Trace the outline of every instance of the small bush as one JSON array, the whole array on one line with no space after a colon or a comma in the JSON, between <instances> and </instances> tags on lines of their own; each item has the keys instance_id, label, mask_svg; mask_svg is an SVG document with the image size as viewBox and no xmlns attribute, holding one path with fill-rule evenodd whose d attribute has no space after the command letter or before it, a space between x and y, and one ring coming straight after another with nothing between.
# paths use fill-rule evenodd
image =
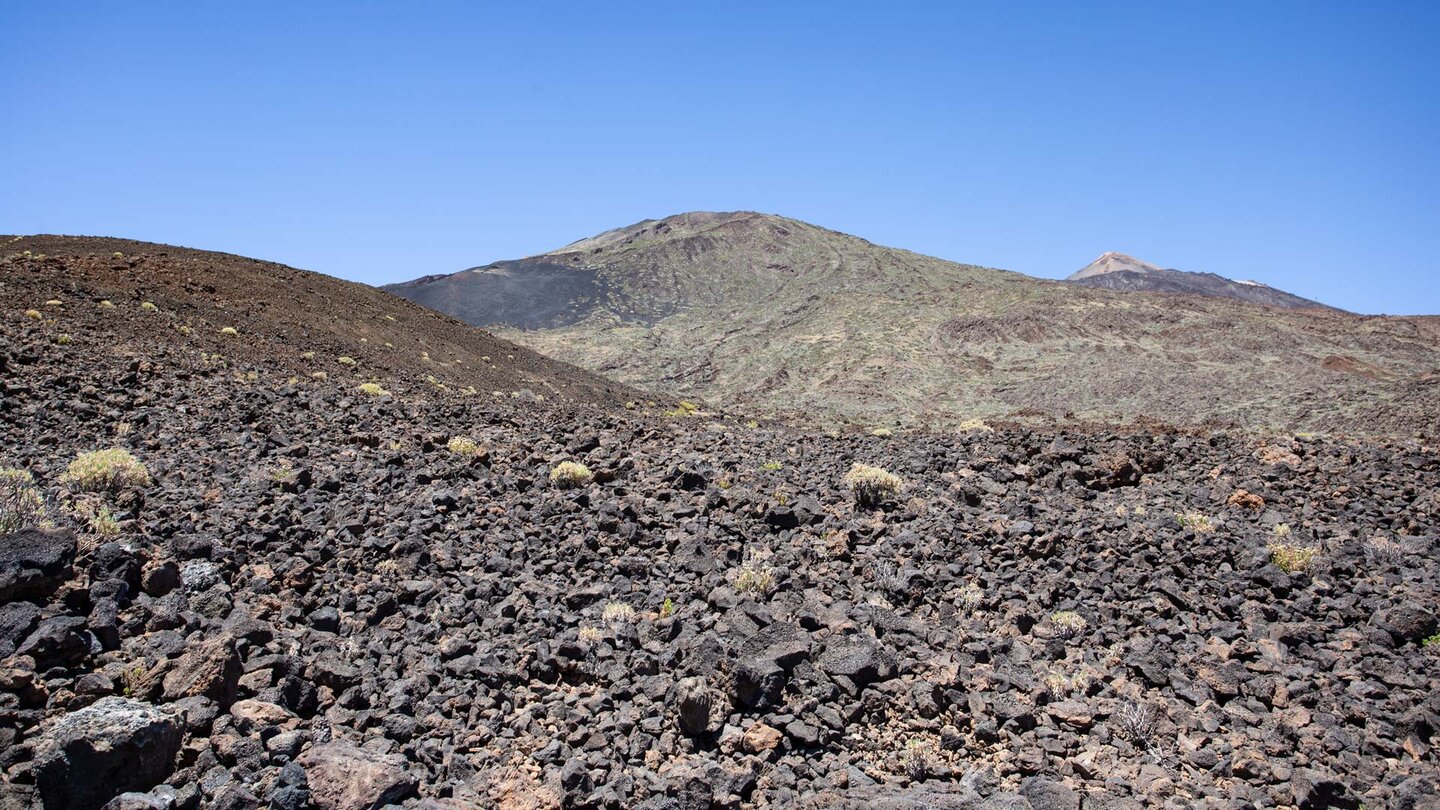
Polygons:
<instances>
[{"instance_id":1,"label":"small bush","mask_svg":"<svg viewBox=\"0 0 1440 810\"><path fill-rule=\"evenodd\" d=\"M1267 545L1270 555L1271 562L1287 573L1301 572L1309 569L1319 555L1320 548L1286 543L1276 540Z\"/></svg>"},{"instance_id":2,"label":"small bush","mask_svg":"<svg viewBox=\"0 0 1440 810\"><path fill-rule=\"evenodd\" d=\"M357 365L357 361L352 357L346 356L341 356L337 358L337 362L342 365L352 367Z\"/></svg>"},{"instance_id":3,"label":"small bush","mask_svg":"<svg viewBox=\"0 0 1440 810\"><path fill-rule=\"evenodd\" d=\"M58 345L63 346L67 346L73 344L74 340L72 336L68 334L61 334L56 337L54 342Z\"/></svg>"},{"instance_id":4,"label":"small bush","mask_svg":"<svg viewBox=\"0 0 1440 810\"><path fill-rule=\"evenodd\" d=\"M862 464L855 464L845 477L845 483L851 487L856 503L863 507L873 507L897 496L904 487L903 479L881 468Z\"/></svg>"},{"instance_id":5,"label":"small bush","mask_svg":"<svg viewBox=\"0 0 1440 810\"><path fill-rule=\"evenodd\" d=\"M969 583L960 589L957 595L957 602L960 609L967 613L976 611L982 604L984 597L984 591L980 586L974 583Z\"/></svg>"},{"instance_id":6,"label":"small bush","mask_svg":"<svg viewBox=\"0 0 1440 810\"><path fill-rule=\"evenodd\" d=\"M1053 613L1050 617L1051 622L1063 638L1072 638L1085 630L1088 624L1084 617L1075 612L1066 610Z\"/></svg>"},{"instance_id":7,"label":"small bush","mask_svg":"<svg viewBox=\"0 0 1440 810\"><path fill-rule=\"evenodd\" d=\"M457 436L451 438L447 444L447 449L454 454L471 458L482 455L484 451L476 441L467 437Z\"/></svg>"},{"instance_id":8,"label":"small bush","mask_svg":"<svg viewBox=\"0 0 1440 810\"><path fill-rule=\"evenodd\" d=\"M603 607L602 614L603 620L610 623L629 623L635 620L636 612L633 607L623 601L610 601Z\"/></svg>"},{"instance_id":9,"label":"small bush","mask_svg":"<svg viewBox=\"0 0 1440 810\"><path fill-rule=\"evenodd\" d=\"M1288 537L1291 533L1291 528L1288 523L1278 523L1272 527L1272 534L1277 538L1283 538Z\"/></svg>"},{"instance_id":10,"label":"small bush","mask_svg":"<svg viewBox=\"0 0 1440 810\"><path fill-rule=\"evenodd\" d=\"M1405 549L1401 544L1389 538L1381 536L1371 538L1365 542L1365 550L1367 559L1373 563L1388 564L1394 564L1402 562L1405 557Z\"/></svg>"},{"instance_id":11,"label":"small bush","mask_svg":"<svg viewBox=\"0 0 1440 810\"><path fill-rule=\"evenodd\" d=\"M761 465L760 469L764 471L777 471L781 470L783 465L780 461L766 461Z\"/></svg>"},{"instance_id":12,"label":"small bush","mask_svg":"<svg viewBox=\"0 0 1440 810\"><path fill-rule=\"evenodd\" d=\"M372 396L389 396L390 392L377 383L371 382L359 384L358 390L363 393Z\"/></svg>"},{"instance_id":13,"label":"small bush","mask_svg":"<svg viewBox=\"0 0 1440 810\"><path fill-rule=\"evenodd\" d=\"M594 478L593 473L585 465L571 461L564 461L554 466L549 475L550 481L561 489L577 488L589 484Z\"/></svg>"},{"instance_id":14,"label":"small bush","mask_svg":"<svg viewBox=\"0 0 1440 810\"><path fill-rule=\"evenodd\" d=\"M44 499L31 474L27 470L12 468L0 469L0 534L6 534L39 524L45 517L45 506Z\"/></svg>"},{"instance_id":15,"label":"small bush","mask_svg":"<svg viewBox=\"0 0 1440 810\"><path fill-rule=\"evenodd\" d=\"M774 588L775 583L772 571L767 567L752 563L746 563L739 568L736 574L734 582L734 589L739 593L762 597L770 593Z\"/></svg>"},{"instance_id":16,"label":"small bush","mask_svg":"<svg viewBox=\"0 0 1440 810\"><path fill-rule=\"evenodd\" d=\"M960 432L993 432L993 428L981 419L968 419L961 422L956 429Z\"/></svg>"},{"instance_id":17,"label":"small bush","mask_svg":"<svg viewBox=\"0 0 1440 810\"><path fill-rule=\"evenodd\" d=\"M892 437L894 435L894 431L890 428L886 427L878 427L870 431L870 435L877 437L884 438Z\"/></svg>"},{"instance_id":18,"label":"small bush","mask_svg":"<svg viewBox=\"0 0 1440 810\"><path fill-rule=\"evenodd\" d=\"M183 336L190 336L193 330L188 325L182 325L177 328L177 331Z\"/></svg>"},{"instance_id":19,"label":"small bush","mask_svg":"<svg viewBox=\"0 0 1440 810\"><path fill-rule=\"evenodd\" d=\"M682 417L697 415L700 411L699 406L693 402L682 400L677 403L676 408L667 412L668 415Z\"/></svg>"},{"instance_id":20,"label":"small bush","mask_svg":"<svg viewBox=\"0 0 1440 810\"><path fill-rule=\"evenodd\" d=\"M158 311L158 307L152 302L147 301L141 303L140 307L142 311L150 312L154 312Z\"/></svg>"},{"instance_id":21,"label":"small bush","mask_svg":"<svg viewBox=\"0 0 1440 810\"><path fill-rule=\"evenodd\" d=\"M151 477L145 466L125 449L112 448L79 454L59 480L78 491L87 492L117 491L144 487L150 485Z\"/></svg>"},{"instance_id":22,"label":"small bush","mask_svg":"<svg viewBox=\"0 0 1440 810\"><path fill-rule=\"evenodd\" d=\"M594 644L603 640L604 636L603 631L596 627L592 626L582 626L579 631L579 636L580 640L589 644Z\"/></svg>"},{"instance_id":23,"label":"small bush","mask_svg":"<svg viewBox=\"0 0 1440 810\"><path fill-rule=\"evenodd\" d=\"M301 354L302 359L309 361L314 360L316 355L314 351L306 351Z\"/></svg>"},{"instance_id":24,"label":"small bush","mask_svg":"<svg viewBox=\"0 0 1440 810\"><path fill-rule=\"evenodd\" d=\"M92 497L77 501L74 508L75 513L86 525L91 533L103 537L110 537L120 533L120 525L108 506Z\"/></svg>"},{"instance_id":25,"label":"small bush","mask_svg":"<svg viewBox=\"0 0 1440 810\"><path fill-rule=\"evenodd\" d=\"M45 305L49 307L62 307L65 303L59 299L50 299L45 302Z\"/></svg>"},{"instance_id":26,"label":"small bush","mask_svg":"<svg viewBox=\"0 0 1440 810\"><path fill-rule=\"evenodd\" d=\"M103 309L111 309L115 308L115 304L111 300L105 299L107 300L101 300L98 304L99 307Z\"/></svg>"},{"instance_id":27,"label":"small bush","mask_svg":"<svg viewBox=\"0 0 1440 810\"><path fill-rule=\"evenodd\" d=\"M24 312L24 316L29 319L38 321L43 319L43 315L39 310L29 309Z\"/></svg>"},{"instance_id":28,"label":"small bush","mask_svg":"<svg viewBox=\"0 0 1440 810\"><path fill-rule=\"evenodd\" d=\"M1181 528L1188 529L1198 534L1209 533L1214 530L1213 524L1208 516L1200 513L1178 513L1176 517L1177 522Z\"/></svg>"},{"instance_id":29,"label":"small bush","mask_svg":"<svg viewBox=\"0 0 1440 810\"><path fill-rule=\"evenodd\" d=\"M230 336L234 336L238 335L238 331L233 327L228 326L219 330L222 335Z\"/></svg>"},{"instance_id":30,"label":"small bush","mask_svg":"<svg viewBox=\"0 0 1440 810\"><path fill-rule=\"evenodd\" d=\"M660 618L668 618L674 615L675 611L674 603L670 597L666 597L661 606L658 613Z\"/></svg>"}]
</instances>

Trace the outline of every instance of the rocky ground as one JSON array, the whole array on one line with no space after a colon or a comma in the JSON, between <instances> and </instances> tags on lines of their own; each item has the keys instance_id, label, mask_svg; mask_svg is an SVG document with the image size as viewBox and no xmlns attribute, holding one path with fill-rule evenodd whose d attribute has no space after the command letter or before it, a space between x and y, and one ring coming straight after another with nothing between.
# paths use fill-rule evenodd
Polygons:
<instances>
[{"instance_id":1,"label":"rocky ground","mask_svg":"<svg viewBox=\"0 0 1440 810\"><path fill-rule=\"evenodd\" d=\"M0 465L28 471L46 501L0 542L0 807L151 808L597 807L1182 808L1437 808L1440 648L1426 643L1437 631L1440 457L1418 440L974 431L947 435L825 435L700 415L659 418L550 400L477 396L439 385L385 383L391 393L362 394L350 378L298 374L304 359L192 347L165 329L115 342L103 321L20 300L15 286L0 294ZM72 459L101 447L126 449L149 473L98 485L66 474ZM899 494L862 507L844 478L855 463L876 465L904 479ZM567 488L549 477L561 461L583 462L595 478Z\"/></svg>"}]
</instances>

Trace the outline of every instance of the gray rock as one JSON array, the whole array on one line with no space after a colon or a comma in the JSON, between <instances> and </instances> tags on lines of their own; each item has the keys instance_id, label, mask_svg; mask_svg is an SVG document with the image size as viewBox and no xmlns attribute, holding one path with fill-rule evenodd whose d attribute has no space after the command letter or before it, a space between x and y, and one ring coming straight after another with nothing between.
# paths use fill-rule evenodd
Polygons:
<instances>
[{"instance_id":1,"label":"gray rock","mask_svg":"<svg viewBox=\"0 0 1440 810\"><path fill-rule=\"evenodd\" d=\"M418 782L404 767L404 757L382 755L340 741L315 746L301 754L297 761L304 770L313 803L324 810L372 810L404 799L415 791Z\"/></svg>"},{"instance_id":2,"label":"gray rock","mask_svg":"<svg viewBox=\"0 0 1440 810\"><path fill-rule=\"evenodd\" d=\"M182 739L181 719L174 710L126 698L106 696L90 706L62 716L44 727L35 748L35 777L45 808L98 808L123 791L147 791L171 774Z\"/></svg>"},{"instance_id":3,"label":"gray rock","mask_svg":"<svg viewBox=\"0 0 1440 810\"><path fill-rule=\"evenodd\" d=\"M671 701L676 713L679 726L684 733L693 736L699 736L711 733L718 729L723 714L714 711L714 694L704 679L699 677L689 677L678 682L672 691Z\"/></svg>"}]
</instances>

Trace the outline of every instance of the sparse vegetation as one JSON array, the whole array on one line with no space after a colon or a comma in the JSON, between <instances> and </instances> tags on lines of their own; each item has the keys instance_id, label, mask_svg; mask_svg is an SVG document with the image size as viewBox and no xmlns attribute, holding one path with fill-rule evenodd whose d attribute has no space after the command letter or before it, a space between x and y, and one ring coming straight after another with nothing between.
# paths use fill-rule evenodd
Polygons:
<instances>
[{"instance_id":1,"label":"sparse vegetation","mask_svg":"<svg viewBox=\"0 0 1440 810\"><path fill-rule=\"evenodd\" d=\"M964 612L971 613L978 609L984 600L984 590L978 585L972 582L960 588L956 598L957 605Z\"/></svg>"},{"instance_id":2,"label":"sparse vegetation","mask_svg":"<svg viewBox=\"0 0 1440 810\"><path fill-rule=\"evenodd\" d=\"M140 310L147 312L154 312L158 311L157 305L149 301L145 301L140 304Z\"/></svg>"},{"instance_id":3,"label":"sparse vegetation","mask_svg":"<svg viewBox=\"0 0 1440 810\"><path fill-rule=\"evenodd\" d=\"M899 495L905 485L903 479L881 468L863 464L855 464L845 476L845 482L851 489L856 503L862 507L872 507L877 506Z\"/></svg>"},{"instance_id":4,"label":"sparse vegetation","mask_svg":"<svg viewBox=\"0 0 1440 810\"><path fill-rule=\"evenodd\" d=\"M6 534L24 528L40 524L44 519L46 513L44 496L36 485L33 476L26 470L15 468L0 469L0 534Z\"/></svg>"},{"instance_id":5,"label":"sparse vegetation","mask_svg":"<svg viewBox=\"0 0 1440 810\"><path fill-rule=\"evenodd\" d=\"M1209 517L1201 513L1177 513L1176 519L1179 526L1183 529L1188 529L1198 534L1214 532L1214 525Z\"/></svg>"},{"instance_id":6,"label":"sparse vegetation","mask_svg":"<svg viewBox=\"0 0 1440 810\"><path fill-rule=\"evenodd\" d=\"M73 337L69 334L61 334L56 337L54 342L58 345L63 346L73 345L74 341Z\"/></svg>"},{"instance_id":7,"label":"sparse vegetation","mask_svg":"<svg viewBox=\"0 0 1440 810\"><path fill-rule=\"evenodd\" d=\"M1062 610L1051 614L1050 620L1062 638L1072 638L1084 631L1087 627L1088 623L1083 616L1074 611Z\"/></svg>"},{"instance_id":8,"label":"sparse vegetation","mask_svg":"<svg viewBox=\"0 0 1440 810\"><path fill-rule=\"evenodd\" d=\"M668 618L674 615L675 611L674 603L670 597L666 597L661 606L658 612L659 618Z\"/></svg>"},{"instance_id":9,"label":"sparse vegetation","mask_svg":"<svg viewBox=\"0 0 1440 810\"><path fill-rule=\"evenodd\" d=\"M1318 547L1287 543L1278 540L1274 540L1266 546L1270 553L1271 562L1287 573L1303 572L1309 569L1318 556L1320 551Z\"/></svg>"},{"instance_id":10,"label":"sparse vegetation","mask_svg":"<svg viewBox=\"0 0 1440 810\"><path fill-rule=\"evenodd\" d=\"M1121 735L1139 747L1148 749L1156 718L1155 706L1145 703L1131 702L1122 707L1115 716L1118 729Z\"/></svg>"},{"instance_id":11,"label":"sparse vegetation","mask_svg":"<svg viewBox=\"0 0 1440 810\"><path fill-rule=\"evenodd\" d=\"M1274 537L1282 539L1288 537L1291 533L1291 528L1288 523L1277 523L1272 528L1272 533Z\"/></svg>"},{"instance_id":12,"label":"sparse vegetation","mask_svg":"<svg viewBox=\"0 0 1440 810\"><path fill-rule=\"evenodd\" d=\"M1405 557L1405 550L1401 544L1387 537L1375 536L1365 541L1365 550L1367 559L1374 563L1389 565L1402 562Z\"/></svg>"},{"instance_id":13,"label":"sparse vegetation","mask_svg":"<svg viewBox=\"0 0 1440 810\"><path fill-rule=\"evenodd\" d=\"M734 580L734 588L738 593L761 597L768 595L773 590L775 585L773 573L770 568L756 563L746 563L737 570Z\"/></svg>"},{"instance_id":14,"label":"sparse vegetation","mask_svg":"<svg viewBox=\"0 0 1440 810\"><path fill-rule=\"evenodd\" d=\"M347 356L338 356L337 361L340 365L345 366L352 367L357 365L357 361L353 357Z\"/></svg>"},{"instance_id":15,"label":"sparse vegetation","mask_svg":"<svg viewBox=\"0 0 1440 810\"><path fill-rule=\"evenodd\" d=\"M580 627L578 634L580 640L589 644L594 644L603 640L604 636L603 631L597 627L588 625Z\"/></svg>"},{"instance_id":16,"label":"sparse vegetation","mask_svg":"<svg viewBox=\"0 0 1440 810\"><path fill-rule=\"evenodd\" d=\"M961 421L957 427L957 432L993 432L993 428L981 419L972 418Z\"/></svg>"},{"instance_id":17,"label":"sparse vegetation","mask_svg":"<svg viewBox=\"0 0 1440 810\"><path fill-rule=\"evenodd\" d=\"M391 393L378 383L372 382L359 384L358 390L363 393L372 396L387 396Z\"/></svg>"},{"instance_id":18,"label":"sparse vegetation","mask_svg":"<svg viewBox=\"0 0 1440 810\"><path fill-rule=\"evenodd\" d=\"M219 330L220 334L228 336L234 336L238 335L238 331L235 327L226 326Z\"/></svg>"},{"instance_id":19,"label":"sparse vegetation","mask_svg":"<svg viewBox=\"0 0 1440 810\"><path fill-rule=\"evenodd\" d=\"M98 306L102 309L111 309L115 308L115 304L111 301L107 299L98 302Z\"/></svg>"},{"instance_id":20,"label":"sparse vegetation","mask_svg":"<svg viewBox=\"0 0 1440 810\"><path fill-rule=\"evenodd\" d=\"M777 471L781 470L783 466L781 462L772 460L764 462L761 466L760 469L764 471Z\"/></svg>"},{"instance_id":21,"label":"sparse vegetation","mask_svg":"<svg viewBox=\"0 0 1440 810\"><path fill-rule=\"evenodd\" d=\"M700 413L700 408L696 403L684 400L680 400L674 409L667 411L667 415L679 417L695 416Z\"/></svg>"},{"instance_id":22,"label":"sparse vegetation","mask_svg":"<svg viewBox=\"0 0 1440 810\"><path fill-rule=\"evenodd\" d=\"M447 449L452 453L463 457L472 458L483 455L484 451L476 441L468 437L460 436L455 436L450 439L447 444Z\"/></svg>"},{"instance_id":23,"label":"sparse vegetation","mask_svg":"<svg viewBox=\"0 0 1440 810\"><path fill-rule=\"evenodd\" d=\"M24 316L29 319L38 321L43 319L43 315L39 310L33 309L29 309L24 312Z\"/></svg>"},{"instance_id":24,"label":"sparse vegetation","mask_svg":"<svg viewBox=\"0 0 1440 810\"><path fill-rule=\"evenodd\" d=\"M119 523L108 506L93 496L79 499L75 503L73 509L76 516L88 529L91 533L101 537L109 537L119 534L121 528Z\"/></svg>"},{"instance_id":25,"label":"sparse vegetation","mask_svg":"<svg viewBox=\"0 0 1440 810\"><path fill-rule=\"evenodd\" d=\"M620 624L634 622L636 615L634 608L627 603L617 600L606 603L602 611L602 618L605 622L613 624Z\"/></svg>"},{"instance_id":26,"label":"sparse vegetation","mask_svg":"<svg viewBox=\"0 0 1440 810\"><path fill-rule=\"evenodd\" d=\"M572 461L562 461L553 467L548 477L551 483L562 489L569 489L584 486L590 483L594 477L590 469L583 464Z\"/></svg>"},{"instance_id":27,"label":"sparse vegetation","mask_svg":"<svg viewBox=\"0 0 1440 810\"><path fill-rule=\"evenodd\" d=\"M120 448L109 448L80 454L68 467L66 471L60 478L60 482L79 492L111 492L142 488L151 485L151 476L146 467L128 451Z\"/></svg>"}]
</instances>

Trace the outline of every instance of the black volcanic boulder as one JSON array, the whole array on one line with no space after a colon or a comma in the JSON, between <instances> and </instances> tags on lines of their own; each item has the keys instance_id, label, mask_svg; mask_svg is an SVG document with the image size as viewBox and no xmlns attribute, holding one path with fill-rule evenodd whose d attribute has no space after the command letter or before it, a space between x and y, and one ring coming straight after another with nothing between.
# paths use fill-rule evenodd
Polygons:
<instances>
[{"instance_id":1,"label":"black volcanic boulder","mask_svg":"<svg viewBox=\"0 0 1440 810\"><path fill-rule=\"evenodd\" d=\"M32 657L41 670L57 666L66 667L75 665L84 660L90 650L89 638L83 634L87 624L85 619L69 616L58 616L41 621L37 629L18 646L17 654Z\"/></svg>"},{"instance_id":2,"label":"black volcanic boulder","mask_svg":"<svg viewBox=\"0 0 1440 810\"><path fill-rule=\"evenodd\" d=\"M0 658L9 657L37 626L41 618L41 612L39 608L27 602L16 602L0 606Z\"/></svg>"},{"instance_id":3,"label":"black volcanic boulder","mask_svg":"<svg viewBox=\"0 0 1440 810\"><path fill-rule=\"evenodd\" d=\"M44 600L72 576L76 545L74 535L68 531L50 531L35 529L28 529L0 536L0 604L21 600Z\"/></svg>"},{"instance_id":4,"label":"black volcanic boulder","mask_svg":"<svg viewBox=\"0 0 1440 810\"><path fill-rule=\"evenodd\" d=\"M44 808L100 809L110 798L127 791L147 791L171 774L182 739L181 717L177 711L122 697L111 696L55 720L43 729L35 748L34 763L36 782Z\"/></svg>"},{"instance_id":5,"label":"black volcanic boulder","mask_svg":"<svg viewBox=\"0 0 1440 810\"><path fill-rule=\"evenodd\" d=\"M896 660L894 654L882 646L876 639L854 638L837 641L830 644L818 660L818 665L821 670L833 676L844 676L862 688L870 684L891 679L896 675Z\"/></svg>"},{"instance_id":6,"label":"black volcanic boulder","mask_svg":"<svg viewBox=\"0 0 1440 810\"><path fill-rule=\"evenodd\" d=\"M1438 624L1436 607L1433 599L1427 596L1409 601L1379 612L1375 615L1374 622L1376 626L1390 634L1397 644L1420 641L1436 633Z\"/></svg>"},{"instance_id":7,"label":"black volcanic boulder","mask_svg":"<svg viewBox=\"0 0 1440 810\"><path fill-rule=\"evenodd\" d=\"M777 705L794 666L810 658L811 643L810 634L798 626L778 621L760 629L745 640L740 647L734 671L735 693L741 704L752 708L763 709Z\"/></svg>"}]
</instances>

